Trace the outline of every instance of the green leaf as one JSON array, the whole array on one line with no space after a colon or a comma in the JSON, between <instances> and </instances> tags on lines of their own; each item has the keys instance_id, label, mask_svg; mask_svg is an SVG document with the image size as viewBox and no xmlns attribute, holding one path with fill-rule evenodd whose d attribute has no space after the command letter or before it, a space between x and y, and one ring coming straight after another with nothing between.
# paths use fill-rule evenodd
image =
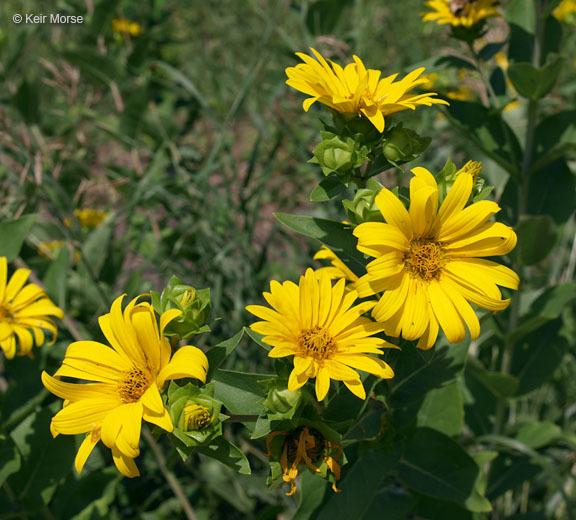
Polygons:
<instances>
[{"instance_id":1,"label":"green leaf","mask_svg":"<svg viewBox=\"0 0 576 520\"><path fill-rule=\"evenodd\" d=\"M522 155L521 148L514 133L507 123L503 120L501 114L496 111L491 111L487 108L477 103L451 100L450 105L446 112L449 120L454 126L468 137L485 153L511 174L518 177L518 161Z\"/></svg>"},{"instance_id":2,"label":"green leaf","mask_svg":"<svg viewBox=\"0 0 576 520\"><path fill-rule=\"evenodd\" d=\"M529 481L541 471L541 467L530 460L528 456L508 453L502 453L492 462L488 476L487 496L491 501L502 495L507 491L515 488L524 482Z\"/></svg>"},{"instance_id":3,"label":"green leaf","mask_svg":"<svg viewBox=\"0 0 576 520\"><path fill-rule=\"evenodd\" d=\"M519 63L512 63L509 67L507 73L510 80L519 94L526 98L537 100L547 95L553 88L562 69L563 61L562 57L557 57L546 65L540 68L536 68L530 63L521 62Z\"/></svg>"},{"instance_id":4,"label":"green leaf","mask_svg":"<svg viewBox=\"0 0 576 520\"><path fill-rule=\"evenodd\" d=\"M518 389L516 395L521 396L537 388L551 377L563 358L568 348L568 341L557 334L562 324L560 319L548 322L534 333L528 335L516 344L513 355L511 373L517 377L519 381Z\"/></svg>"},{"instance_id":5,"label":"green leaf","mask_svg":"<svg viewBox=\"0 0 576 520\"><path fill-rule=\"evenodd\" d=\"M0 256L6 256L8 263L19 255L22 245L39 214L29 214L14 220L5 221L0 223L0 235L2 239L0 242Z\"/></svg>"},{"instance_id":6,"label":"green leaf","mask_svg":"<svg viewBox=\"0 0 576 520\"><path fill-rule=\"evenodd\" d=\"M535 130L535 152L537 159L534 163L531 169L536 171L546 164L571 152L576 152L576 110L565 110L543 118L537 126Z\"/></svg>"},{"instance_id":7,"label":"green leaf","mask_svg":"<svg viewBox=\"0 0 576 520\"><path fill-rule=\"evenodd\" d=\"M251 469L248 460L242 451L234 444L221 437L218 438L214 439L209 446L200 446L196 448L196 451L208 457L215 459L238 472L242 474L251 474Z\"/></svg>"},{"instance_id":8,"label":"green leaf","mask_svg":"<svg viewBox=\"0 0 576 520\"><path fill-rule=\"evenodd\" d=\"M231 413L244 415L248 414L259 415L263 410L263 405L258 403L265 397L265 392L257 381L268 379L275 377L274 375L264 374L255 374L224 370L218 370L214 376L215 385L214 398L222 402Z\"/></svg>"},{"instance_id":9,"label":"green leaf","mask_svg":"<svg viewBox=\"0 0 576 520\"><path fill-rule=\"evenodd\" d=\"M244 330L247 334L252 339L260 346L267 351L270 351L272 347L269 345L263 342L262 340L265 336L255 332L251 329L247 327L244 327Z\"/></svg>"},{"instance_id":10,"label":"green leaf","mask_svg":"<svg viewBox=\"0 0 576 520\"><path fill-rule=\"evenodd\" d=\"M548 421L541 422L531 422L523 425L516 435L516 440L530 447L535 449L543 447L564 436L561 428L557 425Z\"/></svg>"},{"instance_id":11,"label":"green leaf","mask_svg":"<svg viewBox=\"0 0 576 520\"><path fill-rule=\"evenodd\" d=\"M337 175L330 175L322 180L312 191L310 197L310 201L315 202L321 202L333 199L345 193L346 191L346 186Z\"/></svg>"},{"instance_id":12,"label":"green leaf","mask_svg":"<svg viewBox=\"0 0 576 520\"><path fill-rule=\"evenodd\" d=\"M29 125L37 124L39 122L41 113L40 106L39 85L25 79L22 82L13 97L13 104L20 112L25 122Z\"/></svg>"},{"instance_id":13,"label":"green leaf","mask_svg":"<svg viewBox=\"0 0 576 520\"><path fill-rule=\"evenodd\" d=\"M11 437L2 437L0 439L0 485L1 487L9 476L19 471L21 464L21 455Z\"/></svg>"},{"instance_id":14,"label":"green leaf","mask_svg":"<svg viewBox=\"0 0 576 520\"><path fill-rule=\"evenodd\" d=\"M125 134L131 138L137 138L147 108L150 95L148 84L144 84L136 87L132 85L128 96L125 97L127 101L119 120L119 131Z\"/></svg>"},{"instance_id":15,"label":"green leaf","mask_svg":"<svg viewBox=\"0 0 576 520\"><path fill-rule=\"evenodd\" d=\"M357 249L357 240L354 236L350 226L338 222L312 217L293 215L282 213L275 213L275 217L283 224L297 232L309 237L314 238L333 250L350 269L358 275L362 275L365 268L366 263L363 256Z\"/></svg>"},{"instance_id":16,"label":"green leaf","mask_svg":"<svg viewBox=\"0 0 576 520\"><path fill-rule=\"evenodd\" d=\"M312 520L316 511L321 505L326 497L333 493L330 489L330 483L326 480L314 476L311 472L305 471L302 475L299 487L300 493L298 507L291 520Z\"/></svg>"},{"instance_id":17,"label":"green leaf","mask_svg":"<svg viewBox=\"0 0 576 520\"><path fill-rule=\"evenodd\" d=\"M436 430L449 436L455 436L461 433L464 421L464 411L462 394L459 382L455 382L449 385L429 391L426 395L417 415L417 426L422 427L428 427Z\"/></svg>"},{"instance_id":18,"label":"green leaf","mask_svg":"<svg viewBox=\"0 0 576 520\"><path fill-rule=\"evenodd\" d=\"M392 407L396 409L421 399L426 392L451 384L462 374L468 350L469 339L453 346L446 342L438 344L431 351L423 351L416 349L412 343L406 344L401 351L390 352L389 356L395 358L395 376L392 380Z\"/></svg>"},{"instance_id":19,"label":"green leaf","mask_svg":"<svg viewBox=\"0 0 576 520\"><path fill-rule=\"evenodd\" d=\"M399 477L408 487L426 495L455 502L473 512L487 512L491 511L490 503L482 496L478 492L475 486L479 471L478 465L458 444L448 437L430 428L418 428L412 437L407 441L398 470Z\"/></svg>"},{"instance_id":20,"label":"green leaf","mask_svg":"<svg viewBox=\"0 0 576 520\"><path fill-rule=\"evenodd\" d=\"M548 289L543 293L533 302L527 315L519 327L510 332L507 336L507 341L516 341L542 326L550 321L559 317L565 307L573 303L576 298L576 283L570 282L565 284L559 285Z\"/></svg>"},{"instance_id":21,"label":"green leaf","mask_svg":"<svg viewBox=\"0 0 576 520\"><path fill-rule=\"evenodd\" d=\"M337 494L333 494L323 507L316 518L320 520L328 520L336 518L345 518L368 519L366 515L383 481L398 462L398 454L384 451L371 450L363 454L347 472L342 481L337 483L338 488L343 491Z\"/></svg>"},{"instance_id":22,"label":"green leaf","mask_svg":"<svg viewBox=\"0 0 576 520\"><path fill-rule=\"evenodd\" d=\"M528 33L534 35L536 30L536 25L537 15L534 2L522 0L512 0L507 6L505 14L505 19L508 23L513 24L521 28Z\"/></svg>"},{"instance_id":23,"label":"green leaf","mask_svg":"<svg viewBox=\"0 0 576 520\"><path fill-rule=\"evenodd\" d=\"M524 265L534 265L545 259L552 250L556 242L557 236L556 228L553 218L547 215L526 215L521 217L516 230L518 237L518 247L516 251Z\"/></svg>"},{"instance_id":24,"label":"green leaf","mask_svg":"<svg viewBox=\"0 0 576 520\"><path fill-rule=\"evenodd\" d=\"M85 264L88 264L89 268L94 276L97 278L106 260L110 242L112 237L112 232L116 222L112 219L108 219L89 234L84 243L82 249L82 270L86 271L87 268Z\"/></svg>"},{"instance_id":25,"label":"green leaf","mask_svg":"<svg viewBox=\"0 0 576 520\"><path fill-rule=\"evenodd\" d=\"M54 302L61 308L65 308L66 300L66 292L67 288L68 272L70 268L70 254L67 247L61 247L57 257L50 263L43 280L47 293Z\"/></svg>"},{"instance_id":26,"label":"green leaf","mask_svg":"<svg viewBox=\"0 0 576 520\"><path fill-rule=\"evenodd\" d=\"M467 365L467 369L474 375L476 379L480 382L496 397L500 397L505 398L514 395L518 387L519 383L516 377L506 374L486 370L477 359Z\"/></svg>"},{"instance_id":27,"label":"green leaf","mask_svg":"<svg viewBox=\"0 0 576 520\"><path fill-rule=\"evenodd\" d=\"M240 342L243 336L245 328L244 328L231 338L220 343L206 352L209 363L209 368L206 381L209 382L212 378L215 372L232 352L233 352Z\"/></svg>"}]
</instances>

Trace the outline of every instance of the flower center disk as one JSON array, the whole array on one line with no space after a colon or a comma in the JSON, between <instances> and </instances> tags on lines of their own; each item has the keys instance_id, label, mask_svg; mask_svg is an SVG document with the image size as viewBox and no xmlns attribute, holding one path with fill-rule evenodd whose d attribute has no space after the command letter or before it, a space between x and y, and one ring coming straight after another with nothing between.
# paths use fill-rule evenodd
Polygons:
<instances>
[{"instance_id":1,"label":"flower center disk","mask_svg":"<svg viewBox=\"0 0 576 520\"><path fill-rule=\"evenodd\" d=\"M123 377L120 381L118 387L118 391L122 401L129 403L136 402L140 399L152 382L152 376L148 370L134 367L129 371L124 373Z\"/></svg>"},{"instance_id":2,"label":"flower center disk","mask_svg":"<svg viewBox=\"0 0 576 520\"><path fill-rule=\"evenodd\" d=\"M298 344L302 353L303 354L308 357L312 357L317 360L323 360L331 356L338 349L334 339L324 327L315 326L314 328L303 331L298 339Z\"/></svg>"},{"instance_id":3,"label":"flower center disk","mask_svg":"<svg viewBox=\"0 0 576 520\"><path fill-rule=\"evenodd\" d=\"M434 279L438 279L446 262L443 249L440 244L430 239L417 239L411 241L410 249L404 256L404 264L407 271L425 281L430 281Z\"/></svg>"}]
</instances>

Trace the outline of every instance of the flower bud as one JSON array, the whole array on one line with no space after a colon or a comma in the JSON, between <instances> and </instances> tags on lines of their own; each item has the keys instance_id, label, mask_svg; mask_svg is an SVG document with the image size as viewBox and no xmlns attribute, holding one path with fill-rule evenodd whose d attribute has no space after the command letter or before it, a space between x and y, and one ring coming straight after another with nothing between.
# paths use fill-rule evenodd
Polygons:
<instances>
[{"instance_id":1,"label":"flower bud","mask_svg":"<svg viewBox=\"0 0 576 520\"><path fill-rule=\"evenodd\" d=\"M427 148L431 141L431 137L421 137L414 130L403 128L400 124L392 130L385 138L383 146L383 155L390 163L395 164L407 162L419 157Z\"/></svg>"},{"instance_id":2,"label":"flower bud","mask_svg":"<svg viewBox=\"0 0 576 520\"><path fill-rule=\"evenodd\" d=\"M380 192L383 187L380 183L373 178L370 178L367 183L366 188L358 189L353 200L344 200L343 204L349 219L353 224L357 225L363 222L383 222L384 220L382 215L375 202L376 195Z\"/></svg>"},{"instance_id":3,"label":"flower bud","mask_svg":"<svg viewBox=\"0 0 576 520\"><path fill-rule=\"evenodd\" d=\"M325 176L335 173L341 177L345 178L346 183L349 179L351 170L360 166L367 160L368 149L364 146L362 146L353 139L349 137L341 138L329 132L322 132L323 141L318 145L314 151L314 156L309 162L319 164Z\"/></svg>"},{"instance_id":4,"label":"flower bud","mask_svg":"<svg viewBox=\"0 0 576 520\"><path fill-rule=\"evenodd\" d=\"M189 404L183 408L183 427L184 431L193 431L202 430L208 427L214 419L207 407L196 404Z\"/></svg>"},{"instance_id":5,"label":"flower bud","mask_svg":"<svg viewBox=\"0 0 576 520\"><path fill-rule=\"evenodd\" d=\"M159 295L153 292L151 294L153 307L160 313L170 309L178 309L182 311L181 315L170 322L165 329L164 333L169 336L177 336L183 339L211 330L205 323L210 318L211 310L210 289L197 290L193 287L183 284L177 277L173 276L169 281L163 292Z\"/></svg>"}]
</instances>

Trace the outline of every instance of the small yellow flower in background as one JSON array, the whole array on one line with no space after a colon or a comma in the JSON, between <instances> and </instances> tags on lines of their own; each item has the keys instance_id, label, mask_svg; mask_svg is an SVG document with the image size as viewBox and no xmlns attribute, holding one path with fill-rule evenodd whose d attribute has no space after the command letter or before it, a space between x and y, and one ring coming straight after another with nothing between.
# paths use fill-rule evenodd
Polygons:
<instances>
[{"instance_id":1,"label":"small yellow flower in background","mask_svg":"<svg viewBox=\"0 0 576 520\"><path fill-rule=\"evenodd\" d=\"M86 228L92 229L97 227L107 218L108 214L107 212L101 210L97 210L89 208L85 208L83 209L75 209L74 212L75 217L77 218L82 226Z\"/></svg>"},{"instance_id":2,"label":"small yellow flower in background","mask_svg":"<svg viewBox=\"0 0 576 520\"><path fill-rule=\"evenodd\" d=\"M383 361L367 353L382 354L381 349L395 346L372 335L382 331L385 327L361 316L375 305L374 301L364 302L352 307L358 296L356 291L345 292L345 280L341 279L332 287L329 276L308 269L297 285L289 281L282 283L272 280L270 293L263 293L271 308L255 305L246 306L247 310L263 320L252 324L251 329L265 336L263 341L273 347L268 356L275 358L294 356L294 368L289 378L288 389L294 391L300 388L311 378L316 378L316 397L321 402L328 393L331 379L342 381L353 394L362 399L367 396L356 368L386 379L394 377L393 370Z\"/></svg>"},{"instance_id":3,"label":"small yellow flower in background","mask_svg":"<svg viewBox=\"0 0 576 520\"><path fill-rule=\"evenodd\" d=\"M312 96L304 101L303 107L306 112L314 102L318 101L338 112L367 117L381 133L385 127L385 116L407 109L415 109L418 105L448 104L446 101L430 97L436 93L410 94L406 93L424 82L417 78L424 72L424 68L416 69L399 81L395 82L398 73L380 80L381 72L373 69L367 69L359 57L354 56L354 62L343 68L329 59L329 64L320 53L311 47L312 52L317 59L303 53L295 53L305 62L286 69L287 79L286 84L305 94Z\"/></svg>"},{"instance_id":4,"label":"small yellow flower in background","mask_svg":"<svg viewBox=\"0 0 576 520\"><path fill-rule=\"evenodd\" d=\"M476 99L476 95L474 91L468 86L462 85L456 90L446 92L446 96L453 100L464 101L472 101Z\"/></svg>"},{"instance_id":5,"label":"small yellow flower in background","mask_svg":"<svg viewBox=\"0 0 576 520\"><path fill-rule=\"evenodd\" d=\"M507 254L516 246L517 238L513 230L501 223L487 221L501 209L495 202L485 200L466 206L474 185L474 167L469 167L457 176L442 205L438 209L438 186L432 174L424 168L418 167L412 170L415 176L410 183L410 206L408 211L392 192L384 187L374 200L387 223L371 222L360 224L354 231L360 251L376 258L367 267L367 274L359 280L356 287L361 298L385 292L371 313L374 319L385 324L386 335L413 340L419 339L418 348L429 349L434 345L441 326L450 344L464 340L467 326L473 340L481 333L479 321L469 302L492 311L501 311L509 305L510 299L503 300L498 285L517 290L520 279L511 269L485 258Z\"/></svg>"},{"instance_id":6,"label":"small yellow flower in background","mask_svg":"<svg viewBox=\"0 0 576 520\"><path fill-rule=\"evenodd\" d=\"M62 365L53 377L44 372L41 379L48 390L65 400L63 409L53 417L51 427L52 435L64 435L87 434L77 454L75 463L76 469L80 473L90 453L100 439L112 451L113 459L119 471L128 478L140 475L133 459L139 455L139 442L142 419L156 425L169 432L173 431L173 423L160 395L160 391L166 381L188 377L205 381L208 368L207 358L201 350L192 346L185 346L177 350L171 358L171 345L162 334L167 324L181 314L180 310L170 310L163 313L158 326L152 305L145 303L136 304L137 298L131 301L123 312L121 307L124 296L120 296L112 305L110 313L99 318L99 326L112 348L96 341L79 341L71 344L68 348ZM59 377L69 377L93 382L85 384L62 382Z\"/></svg>"},{"instance_id":7,"label":"small yellow flower in background","mask_svg":"<svg viewBox=\"0 0 576 520\"><path fill-rule=\"evenodd\" d=\"M60 248L65 245L65 240L54 240L52 241L44 241L39 243L38 252L39 256L52 259Z\"/></svg>"},{"instance_id":8,"label":"small yellow flower in background","mask_svg":"<svg viewBox=\"0 0 576 520\"><path fill-rule=\"evenodd\" d=\"M112 19L112 26L113 32L120 33L128 34L134 37L141 35L143 31L142 27L136 22L123 18L119 19Z\"/></svg>"},{"instance_id":9,"label":"small yellow flower in background","mask_svg":"<svg viewBox=\"0 0 576 520\"><path fill-rule=\"evenodd\" d=\"M437 24L449 24L453 26L462 26L467 28L471 27L488 18L501 16L497 8L499 3L494 0L428 0L425 5L433 11L424 14L423 21L436 21Z\"/></svg>"},{"instance_id":10,"label":"small yellow flower in background","mask_svg":"<svg viewBox=\"0 0 576 520\"><path fill-rule=\"evenodd\" d=\"M325 246L322 246L320 250L313 257L314 260L329 260L332 266L323 267L315 270L317 274L326 274L330 280L338 280L343 278L346 282L351 282L346 285L346 290L351 290L355 288L355 283L359 278L332 250Z\"/></svg>"},{"instance_id":11,"label":"small yellow flower in background","mask_svg":"<svg viewBox=\"0 0 576 520\"><path fill-rule=\"evenodd\" d=\"M268 452L263 455L268 457L272 456L270 444L273 439L280 435L286 436L282 449L280 463L283 470L283 480L291 485L291 490L285 494L290 497L296 490L295 480L298 475L298 469L301 464L306 464L313 472L321 472L316 464L320 461L325 460L329 469L334 474L335 480L339 480L341 469L338 460L342 453L342 447L325 440L321 433L313 428L299 427L291 432L279 431L273 432L267 436L266 443ZM331 456L331 449L337 449L336 457ZM332 487L335 492L340 492L334 481Z\"/></svg>"},{"instance_id":12,"label":"small yellow flower in background","mask_svg":"<svg viewBox=\"0 0 576 520\"><path fill-rule=\"evenodd\" d=\"M7 257L0 257L0 345L7 359L13 359L15 355L31 355L31 349L35 343L39 348L45 341L44 328L52 333L52 341L48 344L53 344L57 337L57 328L50 316L63 319L63 311L52 303L42 288L35 284L25 285L31 270L21 268L16 270L9 280L7 280ZM17 342L19 347L17 352Z\"/></svg>"},{"instance_id":13,"label":"small yellow flower in background","mask_svg":"<svg viewBox=\"0 0 576 520\"><path fill-rule=\"evenodd\" d=\"M561 22L565 22L576 23L576 0L562 0L562 2L554 9L553 14L554 17Z\"/></svg>"},{"instance_id":14,"label":"small yellow flower in background","mask_svg":"<svg viewBox=\"0 0 576 520\"><path fill-rule=\"evenodd\" d=\"M433 88L435 88L434 87L439 75L437 72L431 72L433 73L424 74L420 76L420 80L421 82L419 86L421 90L429 90Z\"/></svg>"}]
</instances>

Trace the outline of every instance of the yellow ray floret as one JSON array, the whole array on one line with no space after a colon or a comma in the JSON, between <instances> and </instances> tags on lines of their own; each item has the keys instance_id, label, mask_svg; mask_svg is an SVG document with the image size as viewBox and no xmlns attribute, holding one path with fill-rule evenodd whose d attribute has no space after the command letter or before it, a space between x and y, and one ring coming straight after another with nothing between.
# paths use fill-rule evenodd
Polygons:
<instances>
[{"instance_id":1,"label":"yellow ray floret","mask_svg":"<svg viewBox=\"0 0 576 520\"><path fill-rule=\"evenodd\" d=\"M419 339L418 348L427 349L433 346L441 326L451 344L463 341L468 327L473 340L481 333L479 321L469 302L492 311L504 310L509 304L510 299L503 299L498 285L516 290L520 279L511 269L484 258L508 254L516 246L517 236L510 227L488 220L501 209L495 202L485 200L466 206L472 191L475 177L479 170L479 163L468 163L457 175L454 183L442 205L438 208L438 187L435 179L429 171L420 167L412 169L414 176L410 184L410 206L408 210L390 190L382 189L375 200L386 222L361 223L353 232L358 238L358 250L376 258L367 265L367 273L357 282L357 290L362 297L384 292L379 301L372 311L372 318L384 324L386 335L413 340Z\"/></svg>"},{"instance_id":2,"label":"yellow ray floret","mask_svg":"<svg viewBox=\"0 0 576 520\"><path fill-rule=\"evenodd\" d=\"M436 21L437 24L449 24L453 26L462 26L468 28L473 26L483 20L488 18L501 16L498 10L498 1L494 0L430 0L425 3L432 11L424 14L423 21Z\"/></svg>"},{"instance_id":3,"label":"yellow ray floret","mask_svg":"<svg viewBox=\"0 0 576 520\"><path fill-rule=\"evenodd\" d=\"M351 290L355 288L355 283L359 278L332 250L325 246L322 246L320 250L313 257L314 260L326 260L330 261L331 266L322 267L316 270L317 273L325 273L332 280L338 280L342 278L347 282L346 289Z\"/></svg>"},{"instance_id":4,"label":"yellow ray floret","mask_svg":"<svg viewBox=\"0 0 576 520\"><path fill-rule=\"evenodd\" d=\"M31 271L27 269L17 269L8 281L7 278L7 257L0 257L0 346L8 359L12 359L16 355L31 355L31 350L34 344L41 346L45 341L44 330L48 330L52 335L51 345L57 338L57 328L50 316L63 318L63 311L53 304L42 288L35 284L25 285Z\"/></svg>"},{"instance_id":5,"label":"yellow ray floret","mask_svg":"<svg viewBox=\"0 0 576 520\"><path fill-rule=\"evenodd\" d=\"M407 109L415 109L418 105L448 104L446 101L431 97L436 93L409 94L408 92L419 85L426 83L427 79L418 79L425 69L421 68L412 71L400 81L394 81L398 73L381 79L381 72L373 69L367 69L359 57L354 56L354 61L343 68L329 59L329 63L318 51L310 48L316 59L304 53L296 53L305 62L286 69L287 79L286 84L310 96L302 105L306 112L316 100L338 112L366 116L381 133L385 127L385 116Z\"/></svg>"},{"instance_id":6,"label":"yellow ray floret","mask_svg":"<svg viewBox=\"0 0 576 520\"><path fill-rule=\"evenodd\" d=\"M381 349L395 346L382 339L372 336L382 331L384 327L362 316L374 306L375 302L364 302L352 307L358 295L356 291L345 292L345 280L341 279L332 287L329 277L324 273L317 273L309 268L298 284L288 281L282 284L272 280L270 292L263 295L272 308L255 305L248 306L247 310L263 320L250 325L253 331L265 335L263 341L273 347L269 353L270 357L294 356L294 368L289 379L288 388L292 391L299 389L311 378L316 378L316 396L320 402L328 393L331 379L343 381L350 391L360 398L365 400L366 394L357 369L362 370L383 378L393 378L393 371L383 360L367 354L382 354Z\"/></svg>"},{"instance_id":7,"label":"yellow ray floret","mask_svg":"<svg viewBox=\"0 0 576 520\"><path fill-rule=\"evenodd\" d=\"M192 346L182 347L172 355L169 342L163 335L163 330L170 321L181 314L181 310L169 310L162 314L158 326L152 305L145 303L136 303L138 298L131 301L122 312L123 295L115 300L109 313L99 318L100 329L112 347L93 341L77 341L68 347L63 364L53 377L43 371L42 380L47 389L65 400L63 409L52 419L51 430L54 436L61 434L87 434L78 452L75 465L78 472L82 470L88 456L99 440L112 450L113 458L118 470L127 477L134 477L140 474L133 459L139 455L139 442L142 419L154 424L169 432L173 431L173 424L160 395L160 391L166 381L186 377L195 378L205 382L208 368L207 358L201 350ZM75 378L92 382L85 384L62 382L59 377Z\"/></svg>"}]
</instances>

